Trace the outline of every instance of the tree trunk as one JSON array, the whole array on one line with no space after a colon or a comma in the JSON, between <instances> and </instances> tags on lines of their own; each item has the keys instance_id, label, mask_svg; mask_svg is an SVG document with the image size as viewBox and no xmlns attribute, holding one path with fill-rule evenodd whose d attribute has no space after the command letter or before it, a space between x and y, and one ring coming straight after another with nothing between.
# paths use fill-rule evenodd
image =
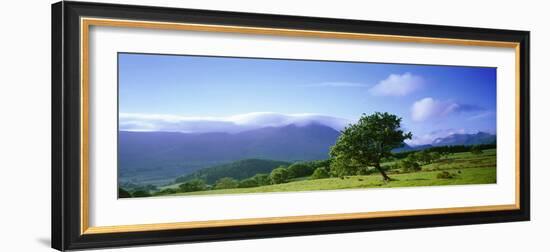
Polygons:
<instances>
[{"instance_id":1,"label":"tree trunk","mask_svg":"<svg viewBox=\"0 0 550 252\"><path fill-rule=\"evenodd\" d=\"M390 181L391 178L389 177L381 167L380 164L376 164L375 166L378 171L380 172L383 177L384 181Z\"/></svg>"}]
</instances>

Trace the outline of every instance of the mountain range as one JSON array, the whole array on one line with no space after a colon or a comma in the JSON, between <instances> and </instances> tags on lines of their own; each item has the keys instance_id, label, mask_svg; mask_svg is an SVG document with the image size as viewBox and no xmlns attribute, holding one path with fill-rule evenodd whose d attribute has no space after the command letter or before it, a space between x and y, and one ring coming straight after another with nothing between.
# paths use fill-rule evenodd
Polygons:
<instances>
[{"instance_id":1,"label":"mountain range","mask_svg":"<svg viewBox=\"0 0 550 252\"><path fill-rule=\"evenodd\" d=\"M483 132L479 132L474 134L453 134L446 137L438 138L434 139L431 144L419 145L413 146L405 144L403 147L395 149L394 152L399 152L420 150L427 149L433 147L443 146L462 145L469 145L492 144L496 144L496 135Z\"/></svg>"},{"instance_id":2,"label":"mountain range","mask_svg":"<svg viewBox=\"0 0 550 252\"><path fill-rule=\"evenodd\" d=\"M250 158L286 161L319 160L328 158L328 148L334 144L340 133L332 128L318 124L299 126L291 125L279 127L268 127L237 133L189 133L167 132L119 132L118 162L119 166L119 182L148 183L161 183L179 176L188 174L198 169Z\"/></svg>"},{"instance_id":3,"label":"mountain range","mask_svg":"<svg viewBox=\"0 0 550 252\"><path fill-rule=\"evenodd\" d=\"M173 181L177 177L188 174L203 168L225 164L244 159L267 159L288 162L327 159L329 149L336 141L341 132L327 126L314 123L306 125L296 125L292 124L278 127L267 127L236 133L191 133L169 132L140 132L120 131L118 138L118 170L119 182L124 183L151 184L161 184ZM395 151L407 151L445 145L466 145L496 143L496 136L481 132L476 134L456 134L443 138L435 139L431 145L417 146L405 146Z\"/></svg>"}]
</instances>

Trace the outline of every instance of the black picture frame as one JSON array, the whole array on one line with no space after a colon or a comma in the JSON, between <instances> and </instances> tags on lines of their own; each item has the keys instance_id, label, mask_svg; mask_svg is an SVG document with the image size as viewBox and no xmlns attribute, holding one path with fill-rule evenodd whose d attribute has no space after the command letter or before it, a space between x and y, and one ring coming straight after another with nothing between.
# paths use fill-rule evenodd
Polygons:
<instances>
[{"instance_id":1,"label":"black picture frame","mask_svg":"<svg viewBox=\"0 0 550 252\"><path fill-rule=\"evenodd\" d=\"M529 40L529 31L521 31L383 22L277 15L141 6L94 3L68 2L57 2L52 5L52 169L52 210L52 247L62 251L66 250L166 243L245 239L382 230L521 221L530 220L530 149ZM92 234L81 234L81 172L79 168L81 160L80 143L81 114L80 105L80 18L85 16L107 18L207 24L341 32L474 40L487 40L519 43L520 58L519 75L519 120L520 124L519 139L519 209L508 210L391 217L359 219L301 222L221 227Z\"/></svg>"}]
</instances>

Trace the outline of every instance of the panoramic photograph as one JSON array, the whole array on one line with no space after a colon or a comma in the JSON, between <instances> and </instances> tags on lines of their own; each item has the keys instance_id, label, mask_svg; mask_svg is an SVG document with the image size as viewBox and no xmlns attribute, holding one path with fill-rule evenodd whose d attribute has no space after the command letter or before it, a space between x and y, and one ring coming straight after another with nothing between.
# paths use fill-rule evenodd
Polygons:
<instances>
[{"instance_id":1,"label":"panoramic photograph","mask_svg":"<svg viewBox=\"0 0 550 252\"><path fill-rule=\"evenodd\" d=\"M128 53L118 53L118 198L262 193L389 188L400 187L429 187L435 191L442 186L492 184L497 182L496 147L496 68L477 67L310 60Z\"/></svg>"}]
</instances>

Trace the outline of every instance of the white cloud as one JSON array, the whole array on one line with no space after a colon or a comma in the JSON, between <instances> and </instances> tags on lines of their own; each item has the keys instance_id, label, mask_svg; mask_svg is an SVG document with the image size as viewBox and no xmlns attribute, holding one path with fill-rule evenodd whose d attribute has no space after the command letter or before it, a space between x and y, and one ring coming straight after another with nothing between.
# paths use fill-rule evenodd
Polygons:
<instances>
[{"instance_id":1,"label":"white cloud","mask_svg":"<svg viewBox=\"0 0 550 252\"><path fill-rule=\"evenodd\" d=\"M490 111L483 111L480 113L469 117L468 120L476 120L488 117L494 114L494 112Z\"/></svg>"},{"instance_id":2,"label":"white cloud","mask_svg":"<svg viewBox=\"0 0 550 252\"><path fill-rule=\"evenodd\" d=\"M441 101L429 97L416 101L411 108L411 116L414 121L424 121L432 119L444 117L453 113L464 112L470 112L483 111L482 108L474 105L466 104L462 104L450 101Z\"/></svg>"},{"instance_id":3,"label":"white cloud","mask_svg":"<svg viewBox=\"0 0 550 252\"><path fill-rule=\"evenodd\" d=\"M349 88L363 88L371 86L368 84L356 82L320 82L322 83L319 83L307 84L303 86L310 87L322 87Z\"/></svg>"},{"instance_id":4,"label":"white cloud","mask_svg":"<svg viewBox=\"0 0 550 252\"><path fill-rule=\"evenodd\" d=\"M413 133L413 138L409 140L405 140L406 143L412 146L431 144L438 138L442 138L455 134L464 134L469 133L465 131L467 130L461 129L445 129L441 130L438 130L430 132L426 134L420 135L414 135Z\"/></svg>"},{"instance_id":5,"label":"white cloud","mask_svg":"<svg viewBox=\"0 0 550 252\"><path fill-rule=\"evenodd\" d=\"M385 79L381 81L370 89L370 93L377 96L404 96L409 94L417 90L423 86L424 82L423 78L419 76L410 73L406 73L401 75L397 74L392 74Z\"/></svg>"},{"instance_id":6,"label":"white cloud","mask_svg":"<svg viewBox=\"0 0 550 252\"><path fill-rule=\"evenodd\" d=\"M423 121L434 118L441 117L445 116L457 110L460 106L456 103L448 102L444 102L428 97L415 102L413 105L411 110L412 114L412 119L415 121Z\"/></svg>"},{"instance_id":7,"label":"white cloud","mask_svg":"<svg viewBox=\"0 0 550 252\"><path fill-rule=\"evenodd\" d=\"M277 127L291 125L303 126L314 123L322 124L340 131L352 121L346 119L317 114L285 114L265 112L257 112L223 117L193 117L172 115L150 114L120 113L119 118L119 129L123 131L160 131L181 132L194 133L217 132L235 133L255 129L266 127Z\"/></svg>"}]
</instances>

